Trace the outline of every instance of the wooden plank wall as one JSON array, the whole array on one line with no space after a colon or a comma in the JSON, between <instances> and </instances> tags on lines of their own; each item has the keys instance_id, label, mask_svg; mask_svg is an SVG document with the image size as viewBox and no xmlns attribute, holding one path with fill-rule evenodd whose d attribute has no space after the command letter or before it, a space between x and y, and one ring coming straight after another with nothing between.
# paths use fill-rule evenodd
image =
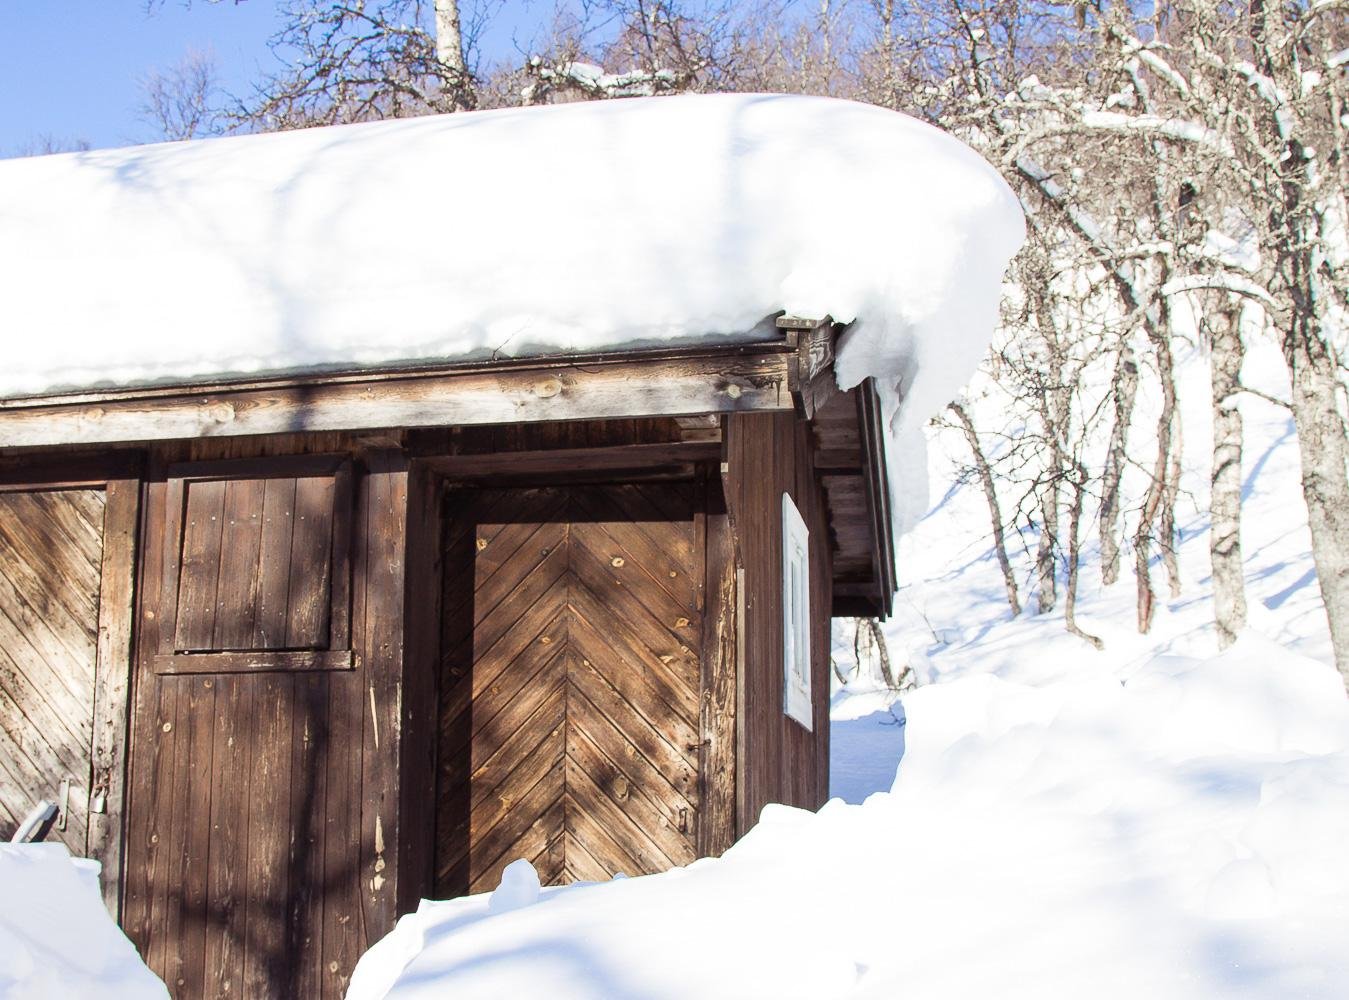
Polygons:
<instances>
[{"instance_id":1,"label":"wooden plank wall","mask_svg":"<svg viewBox=\"0 0 1349 1000\"><path fill-rule=\"evenodd\" d=\"M6 825L41 798L59 799L61 777L72 777L68 816L56 835L79 853L102 862L104 901L113 916L120 916L122 835L135 552L139 505L138 461L110 462L106 456L74 455L56 460L0 460L0 731L0 840L13 832ZM58 691L78 702L76 729L90 740L81 739L76 769L47 753L71 727L53 723L53 698ZM45 667L58 673L59 687L37 690L23 669L41 649ZM87 590L87 603L81 611L72 598ZM70 669L69 656L91 670ZM89 560L82 571L79 552ZM79 820L88 805L87 823Z\"/></svg>"},{"instance_id":2,"label":"wooden plank wall","mask_svg":"<svg viewBox=\"0 0 1349 1000\"><path fill-rule=\"evenodd\" d=\"M405 606L402 734L400 749L400 811L399 840L390 843L397 850L395 911L400 915L415 910L421 898L431 896L434 877L435 810L438 674L440 667L442 543L440 482L416 461L409 470L404 597Z\"/></svg>"},{"instance_id":3,"label":"wooden plank wall","mask_svg":"<svg viewBox=\"0 0 1349 1000\"><path fill-rule=\"evenodd\" d=\"M359 954L393 927L400 901L412 900L425 882L403 885L400 863L416 854L403 848L400 817L405 640L403 622L408 574L409 461L397 450L367 448L333 435L295 435L280 439L197 442L157 450L146 486L126 848L128 878L123 925L152 968L164 977L174 997L342 997ZM163 579L168 466L180 461L342 451L352 454L360 471L352 537L351 637L356 669L170 674L154 670L161 626L174 627L159 612Z\"/></svg>"},{"instance_id":4,"label":"wooden plank wall","mask_svg":"<svg viewBox=\"0 0 1349 1000\"><path fill-rule=\"evenodd\" d=\"M743 572L741 647L742 664L737 802L738 835L743 835L770 801L814 809L822 805L828 795L828 735L829 645L832 572L824 498L813 471L813 439L807 423L793 414L738 414L727 417L725 486L739 564ZM790 494L809 528L811 570L813 731L808 732L783 712L783 653L781 571L781 493Z\"/></svg>"},{"instance_id":5,"label":"wooden plank wall","mask_svg":"<svg viewBox=\"0 0 1349 1000\"><path fill-rule=\"evenodd\" d=\"M92 754L99 602L105 511L105 492L93 488L0 493L0 837L7 841L28 811L43 799L57 803L61 781L69 781L67 813L51 831L48 839L62 842L78 857L86 853L92 778Z\"/></svg>"}]
</instances>

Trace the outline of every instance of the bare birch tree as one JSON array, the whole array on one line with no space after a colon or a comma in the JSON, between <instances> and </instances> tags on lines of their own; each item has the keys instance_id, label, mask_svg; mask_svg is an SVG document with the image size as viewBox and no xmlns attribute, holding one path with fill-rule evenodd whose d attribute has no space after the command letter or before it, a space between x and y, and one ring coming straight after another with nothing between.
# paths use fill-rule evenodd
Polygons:
<instances>
[{"instance_id":1,"label":"bare birch tree","mask_svg":"<svg viewBox=\"0 0 1349 1000\"><path fill-rule=\"evenodd\" d=\"M1241 524L1243 427L1241 414L1237 406L1244 347L1241 337L1241 305L1226 293L1215 293L1213 305L1206 311L1203 325L1208 335L1213 422L1213 449L1210 508L1210 552L1215 620L1220 649L1230 646L1245 625L1247 612L1241 542Z\"/></svg>"},{"instance_id":2,"label":"bare birch tree","mask_svg":"<svg viewBox=\"0 0 1349 1000\"><path fill-rule=\"evenodd\" d=\"M1108 586L1115 582L1119 575L1123 476L1127 460L1127 444L1139 383L1139 370L1136 355L1126 339L1118 353L1111 389L1113 418L1102 476L1102 499L1099 517L1099 536L1102 582Z\"/></svg>"},{"instance_id":3,"label":"bare birch tree","mask_svg":"<svg viewBox=\"0 0 1349 1000\"><path fill-rule=\"evenodd\" d=\"M183 140L195 138L215 131L219 95L214 53L208 50L189 49L179 61L167 69L152 71L140 80L143 101L140 109L141 117L155 128L167 140Z\"/></svg>"},{"instance_id":4,"label":"bare birch tree","mask_svg":"<svg viewBox=\"0 0 1349 1000\"><path fill-rule=\"evenodd\" d=\"M280 6L283 26L270 43L286 68L259 81L251 95L238 101L228 115L235 126L271 130L462 111L477 106L477 82L470 68L458 0L358 0L343 5L311 0L288 0Z\"/></svg>"},{"instance_id":5,"label":"bare birch tree","mask_svg":"<svg viewBox=\"0 0 1349 1000\"><path fill-rule=\"evenodd\" d=\"M1341 236L1346 216L1346 66L1349 62L1344 15L1349 6L1344 0L1266 6L1263 0L1236 9L1208 0L1172 4L1163 30L1116 23L1110 29L1122 50L1138 60L1164 99L1165 114L1120 114L1100 126L1165 137L1203 164L1199 172L1221 185L1256 229L1262 261L1256 280L1225 281L1230 291L1258 298L1270 318L1287 366L1315 564L1337 665L1349 685L1349 441L1344 410L1345 361L1334 338L1349 305L1346 251Z\"/></svg>"},{"instance_id":6,"label":"bare birch tree","mask_svg":"<svg viewBox=\"0 0 1349 1000\"><path fill-rule=\"evenodd\" d=\"M965 407L957 400L950 403L949 408L956 417L959 425L971 450L975 470L989 508L994 550L1002 573L1009 606L1014 617L1021 614L1021 607L1016 579L1007 551L1004 522L992 468L984 452L974 425Z\"/></svg>"}]
</instances>

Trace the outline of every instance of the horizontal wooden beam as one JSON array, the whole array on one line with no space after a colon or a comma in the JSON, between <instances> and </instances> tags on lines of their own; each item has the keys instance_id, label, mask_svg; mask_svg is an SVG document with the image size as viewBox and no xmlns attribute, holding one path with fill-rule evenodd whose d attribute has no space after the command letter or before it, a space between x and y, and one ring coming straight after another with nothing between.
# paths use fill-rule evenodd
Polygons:
<instances>
[{"instance_id":1,"label":"horizontal wooden beam","mask_svg":"<svg viewBox=\"0 0 1349 1000\"><path fill-rule=\"evenodd\" d=\"M355 666L355 655L351 650L343 651L274 651L157 654L153 659L154 673L159 674L208 674L352 670Z\"/></svg>"},{"instance_id":2,"label":"horizontal wooden beam","mask_svg":"<svg viewBox=\"0 0 1349 1000\"><path fill-rule=\"evenodd\" d=\"M554 359L375 374L305 378L228 386L133 390L67 399L52 397L0 403L0 449L283 433L669 416L794 408L789 382L794 354L784 342L763 344Z\"/></svg>"},{"instance_id":3,"label":"horizontal wooden beam","mask_svg":"<svg viewBox=\"0 0 1349 1000\"><path fill-rule=\"evenodd\" d=\"M874 596L868 597L851 596L834 593L831 616L836 618L845 617L871 617L884 618L887 614L884 608Z\"/></svg>"},{"instance_id":4,"label":"horizontal wooden beam","mask_svg":"<svg viewBox=\"0 0 1349 1000\"><path fill-rule=\"evenodd\" d=\"M829 449L821 448L815 454L814 468L817 475L840 475L859 476L863 471L863 459L860 449Z\"/></svg>"},{"instance_id":5,"label":"horizontal wooden beam","mask_svg":"<svg viewBox=\"0 0 1349 1000\"><path fill-rule=\"evenodd\" d=\"M440 456L422 460L426 467L436 473L457 479L507 475L532 475L588 471L631 471L660 467L719 461L721 456L720 442L687 442L580 448Z\"/></svg>"},{"instance_id":6,"label":"horizontal wooden beam","mask_svg":"<svg viewBox=\"0 0 1349 1000\"><path fill-rule=\"evenodd\" d=\"M140 476L143 464L142 455L134 452L119 452L101 455L83 455L40 456L35 459L0 459L0 492L22 491L40 488L44 489L98 487L112 481L136 479Z\"/></svg>"}]
</instances>

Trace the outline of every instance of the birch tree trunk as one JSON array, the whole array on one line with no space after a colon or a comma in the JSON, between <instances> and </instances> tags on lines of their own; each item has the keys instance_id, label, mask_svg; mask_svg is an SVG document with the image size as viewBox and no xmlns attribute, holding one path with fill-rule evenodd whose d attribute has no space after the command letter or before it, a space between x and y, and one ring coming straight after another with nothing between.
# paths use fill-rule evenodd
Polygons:
<instances>
[{"instance_id":1,"label":"birch tree trunk","mask_svg":"<svg viewBox=\"0 0 1349 1000\"><path fill-rule=\"evenodd\" d=\"M1168 580L1170 596L1173 600L1179 597L1182 591L1176 541L1176 503L1180 488L1181 458L1183 453L1181 412L1178 406L1173 410L1172 437L1170 444L1170 459L1168 463L1159 518L1159 545Z\"/></svg>"},{"instance_id":2,"label":"birch tree trunk","mask_svg":"<svg viewBox=\"0 0 1349 1000\"><path fill-rule=\"evenodd\" d=\"M1240 306L1229 300L1216 311L1210 327L1210 371L1212 392L1213 442L1210 512L1210 552L1213 586L1215 622L1220 650L1228 648L1246 624L1247 613L1240 533L1241 529L1243 429L1242 418L1236 403L1244 351L1240 330Z\"/></svg>"},{"instance_id":3,"label":"birch tree trunk","mask_svg":"<svg viewBox=\"0 0 1349 1000\"><path fill-rule=\"evenodd\" d=\"M1295 314L1283 338L1283 352L1291 375L1293 412L1302 466L1302 486L1312 539L1312 554L1329 625L1336 665L1349 688L1349 448L1345 425L1338 409L1335 361L1312 308Z\"/></svg>"},{"instance_id":4,"label":"birch tree trunk","mask_svg":"<svg viewBox=\"0 0 1349 1000\"><path fill-rule=\"evenodd\" d=\"M445 77L452 82L455 110L463 110L470 108L473 102L467 98L471 92L470 81L464 49L458 0L434 0L434 10L437 60L446 71Z\"/></svg>"},{"instance_id":5,"label":"birch tree trunk","mask_svg":"<svg viewBox=\"0 0 1349 1000\"><path fill-rule=\"evenodd\" d=\"M1098 650L1104 649L1104 642L1100 637L1086 632L1078 624L1076 618L1076 603L1078 587L1080 557L1079 532L1088 472L1079 460L1074 466L1074 473L1071 483L1072 496L1069 513L1067 582L1065 588L1065 628L1071 633L1085 640Z\"/></svg>"},{"instance_id":6,"label":"birch tree trunk","mask_svg":"<svg viewBox=\"0 0 1349 1000\"><path fill-rule=\"evenodd\" d=\"M882 682L890 690L898 690L899 686L893 672L887 642L878 620L874 618L855 618L854 654L860 672L865 662L875 658Z\"/></svg>"},{"instance_id":7,"label":"birch tree trunk","mask_svg":"<svg viewBox=\"0 0 1349 1000\"><path fill-rule=\"evenodd\" d=\"M1270 226L1277 255L1275 273L1285 292L1282 347L1291 382L1291 403L1299 444L1302 486L1312 541L1312 554L1328 622L1336 665L1349 689L1349 433L1339 407L1341 359L1336 357L1328 308L1335 296L1344 303L1343 270L1337 283L1328 259L1329 235L1338 226L1325 218L1328 202L1337 197L1343 212L1343 164L1346 148L1342 105L1333 100L1320 109L1335 108L1318 129L1312 123L1315 107L1288 101L1311 79L1300 63L1306 41L1300 36L1314 24L1297 18L1296 9L1283 10L1284 18L1266 10L1262 1L1253 11L1255 63L1273 87L1256 88L1274 109L1272 138L1277 137L1280 151L1272 172Z\"/></svg>"},{"instance_id":8,"label":"birch tree trunk","mask_svg":"<svg viewBox=\"0 0 1349 1000\"><path fill-rule=\"evenodd\" d=\"M1021 613L1017 583L1011 566L1006 547L1002 513L991 468L983 451L971 419L961 403L953 401L949 407L959 421L972 452L977 472L989 507L995 551L1003 576L1008 601L1014 617Z\"/></svg>"},{"instance_id":9,"label":"birch tree trunk","mask_svg":"<svg viewBox=\"0 0 1349 1000\"><path fill-rule=\"evenodd\" d=\"M1150 631L1155 608L1155 593L1151 584L1149 557L1153 526L1167 499L1173 473L1172 466L1173 431L1175 426L1176 396L1173 361L1169 341L1160 331L1149 330L1157 358L1158 375L1163 395L1162 410L1158 420L1157 453L1151 480L1143 505L1134 539L1135 569L1137 580L1137 625L1139 632L1145 634ZM1172 542L1165 538L1162 542L1163 551Z\"/></svg>"},{"instance_id":10,"label":"birch tree trunk","mask_svg":"<svg viewBox=\"0 0 1349 1000\"><path fill-rule=\"evenodd\" d=\"M1126 342L1118 358L1112 386L1114 416L1103 475L1103 496L1100 514L1100 539L1103 583L1108 586L1118 579L1120 564L1120 545L1121 485L1127 454L1127 439L1139 383L1138 364L1132 349Z\"/></svg>"},{"instance_id":11,"label":"birch tree trunk","mask_svg":"<svg viewBox=\"0 0 1349 1000\"><path fill-rule=\"evenodd\" d=\"M1038 584L1037 611L1042 614L1053 610L1057 602L1057 593L1055 555L1058 531L1059 485L1057 466L1041 489L1041 531L1036 556L1036 569Z\"/></svg>"}]
</instances>

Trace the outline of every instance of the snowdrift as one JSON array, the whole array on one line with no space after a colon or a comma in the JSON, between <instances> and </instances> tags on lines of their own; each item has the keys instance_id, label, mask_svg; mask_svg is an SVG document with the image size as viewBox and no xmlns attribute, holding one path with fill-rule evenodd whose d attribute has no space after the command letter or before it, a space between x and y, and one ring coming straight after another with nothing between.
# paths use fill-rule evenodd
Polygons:
<instances>
[{"instance_id":1,"label":"snowdrift","mask_svg":"<svg viewBox=\"0 0 1349 1000\"><path fill-rule=\"evenodd\" d=\"M423 905L361 961L348 1000L534 996L569 998L743 997L1108 998L1172 999L1342 997L1349 991L1349 868L1341 859L1349 834L1349 704L1334 670L1250 636L1227 654L1207 660L1154 657L1124 680L1092 663L1060 663L1060 677L1028 683L981 673L919 689L904 699L903 757L893 789L853 806L835 799L816 814L771 805L753 831L724 856L665 874L539 892L518 869L493 895ZM894 761L894 720L873 716L847 724L846 739L861 732Z\"/></svg>"},{"instance_id":2,"label":"snowdrift","mask_svg":"<svg viewBox=\"0 0 1349 1000\"><path fill-rule=\"evenodd\" d=\"M61 844L0 844L0 997L4 1000L52 1000L56 998L97 997L101 1000L169 1000L164 984L143 964L130 941L121 932L106 912L98 885L98 863L71 857Z\"/></svg>"}]
</instances>

